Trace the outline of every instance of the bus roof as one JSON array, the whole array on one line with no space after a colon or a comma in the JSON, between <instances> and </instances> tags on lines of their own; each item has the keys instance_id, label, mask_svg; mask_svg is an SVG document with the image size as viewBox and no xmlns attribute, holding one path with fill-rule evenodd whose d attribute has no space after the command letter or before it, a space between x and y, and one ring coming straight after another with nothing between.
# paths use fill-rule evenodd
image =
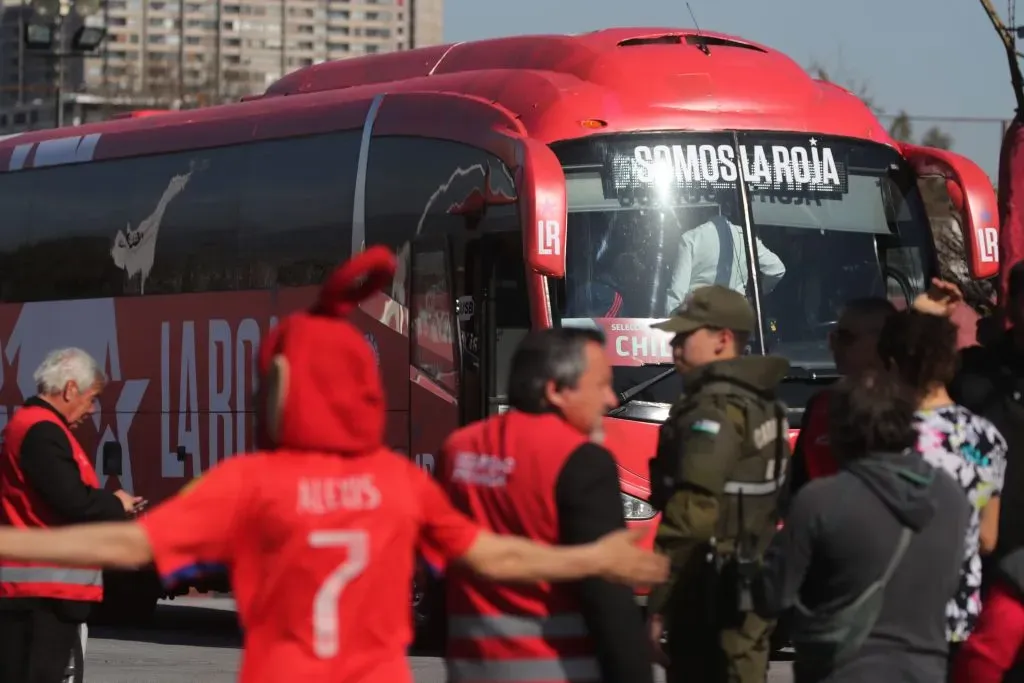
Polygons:
<instances>
[{"instance_id":1,"label":"bus roof","mask_svg":"<svg viewBox=\"0 0 1024 683\"><path fill-rule=\"evenodd\" d=\"M152 109L138 109L140 110L135 110L116 114L110 117L113 120L141 118L151 116L165 114L170 110Z\"/></svg>"},{"instance_id":2,"label":"bus roof","mask_svg":"<svg viewBox=\"0 0 1024 683\"><path fill-rule=\"evenodd\" d=\"M894 144L864 102L842 88L811 78L796 62L777 50L730 35L677 28L616 28L578 35L534 35L457 43L320 64L291 73L270 86L264 95L222 106L133 117L75 127L27 133L0 140L0 171L45 164L25 162L36 143L61 140L65 149L48 163L67 163L232 144L252 140L361 127L375 95L401 93L434 93L432 117L466 115L456 105L446 112L443 95L489 105L521 130L545 143L591 135L633 131L685 130L689 131L738 130L788 131L859 138ZM422 118L422 110L414 108L400 118Z\"/></svg>"}]
</instances>

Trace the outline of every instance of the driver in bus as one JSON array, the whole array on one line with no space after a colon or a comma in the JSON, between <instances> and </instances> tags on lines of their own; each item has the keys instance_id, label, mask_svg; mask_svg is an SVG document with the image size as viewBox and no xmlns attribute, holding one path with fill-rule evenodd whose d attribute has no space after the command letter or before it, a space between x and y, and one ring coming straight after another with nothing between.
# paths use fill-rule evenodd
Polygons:
<instances>
[{"instance_id":1,"label":"driver in bus","mask_svg":"<svg viewBox=\"0 0 1024 683\"><path fill-rule=\"evenodd\" d=\"M722 213L682 234L677 260L673 270L666 302L667 310L670 314L681 305L688 293L698 288L711 285L721 285L746 296L748 279L747 256L742 228L727 218L727 207L723 202ZM763 294L769 294L785 275L786 269L780 258L763 244L758 237L756 244Z\"/></svg>"}]
</instances>

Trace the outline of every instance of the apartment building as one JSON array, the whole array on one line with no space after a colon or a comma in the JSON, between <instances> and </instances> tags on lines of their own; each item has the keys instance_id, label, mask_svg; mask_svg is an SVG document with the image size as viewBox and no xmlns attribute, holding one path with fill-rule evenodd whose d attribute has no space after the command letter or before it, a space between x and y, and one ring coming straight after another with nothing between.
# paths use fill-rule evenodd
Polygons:
<instances>
[{"instance_id":1,"label":"apartment building","mask_svg":"<svg viewBox=\"0 0 1024 683\"><path fill-rule=\"evenodd\" d=\"M109 35L96 56L65 60L65 90L121 97L131 95L171 102L179 100L203 105L260 91L284 74L319 62L441 43L443 0L102 0L93 19L106 25ZM10 102L14 92L22 103L34 99L39 91L53 90L53 62L29 53L20 45L18 28L25 20L45 20L32 8L33 0L0 0L0 100Z\"/></svg>"}]
</instances>

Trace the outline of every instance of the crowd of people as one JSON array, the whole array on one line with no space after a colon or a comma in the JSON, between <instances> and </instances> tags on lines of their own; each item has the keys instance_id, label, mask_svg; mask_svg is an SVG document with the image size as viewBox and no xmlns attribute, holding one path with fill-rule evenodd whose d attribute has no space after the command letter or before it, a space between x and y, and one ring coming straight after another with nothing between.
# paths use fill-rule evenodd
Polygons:
<instances>
[{"instance_id":1,"label":"crowd of people","mask_svg":"<svg viewBox=\"0 0 1024 683\"><path fill-rule=\"evenodd\" d=\"M1021 421L1021 363L1024 353L1024 263L1012 269L1006 306L1009 330L983 345L957 352L957 330L950 317L962 300L955 286L938 280L906 310L898 311L884 299L850 301L829 341L844 379L811 400L792 458L792 477L783 530L775 536L763 559L758 610L786 618L796 650L795 673L797 681L948 680L957 683L992 683L1017 680L1024 672L1015 668L1024 638L1024 607L1020 602L1024 563L1019 534Z\"/></svg>"},{"instance_id":2,"label":"crowd of people","mask_svg":"<svg viewBox=\"0 0 1024 683\"><path fill-rule=\"evenodd\" d=\"M796 683L993 683L1024 678L1024 513L1020 453L1024 440L1024 263L1011 271L1006 333L960 353L951 314L961 299L956 287L938 280L905 311L880 298L849 301L828 340L842 378L811 399L792 454L785 409L776 392L790 370L785 358L744 354L758 321L745 296L726 286L699 287L657 328L668 332L684 391L662 427L650 463L651 503L661 514L653 553L623 519L616 462L603 444L603 418L618 402L602 334L592 330L561 328L531 332L511 358L507 411L455 431L445 443L434 479L385 445L385 400L374 352L348 317L358 304L394 277L395 257L375 246L335 270L312 308L285 318L262 344L259 356L259 452L227 460L175 497L140 517L145 501L124 491L105 493L73 432L105 385L96 361L76 348L52 352L35 375L40 391L7 423L0 455L0 639L0 679L14 683L61 682L79 625L103 594L100 569L153 566L166 581L223 566L229 572L245 637L242 682L409 683L410 588L416 552L446 576L449 681L653 683L652 662L663 664L670 682L765 683L776 629L794 645ZM629 586L652 585L646 626Z\"/></svg>"}]
</instances>

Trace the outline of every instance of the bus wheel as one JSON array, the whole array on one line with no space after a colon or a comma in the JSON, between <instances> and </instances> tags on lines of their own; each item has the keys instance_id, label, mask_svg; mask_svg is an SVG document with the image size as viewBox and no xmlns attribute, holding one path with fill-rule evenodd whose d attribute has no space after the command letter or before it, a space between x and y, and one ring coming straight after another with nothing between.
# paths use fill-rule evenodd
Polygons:
<instances>
[{"instance_id":1,"label":"bus wheel","mask_svg":"<svg viewBox=\"0 0 1024 683\"><path fill-rule=\"evenodd\" d=\"M94 612L92 622L100 624L123 626L137 626L147 624L151 619L163 590L154 572L143 570L126 572L114 571L104 571L104 599Z\"/></svg>"},{"instance_id":2,"label":"bus wheel","mask_svg":"<svg viewBox=\"0 0 1024 683\"><path fill-rule=\"evenodd\" d=\"M418 654L425 655L438 655L443 653L446 638L443 583L433 577L422 562L418 562L412 588L412 614L414 630L413 650Z\"/></svg>"}]
</instances>

